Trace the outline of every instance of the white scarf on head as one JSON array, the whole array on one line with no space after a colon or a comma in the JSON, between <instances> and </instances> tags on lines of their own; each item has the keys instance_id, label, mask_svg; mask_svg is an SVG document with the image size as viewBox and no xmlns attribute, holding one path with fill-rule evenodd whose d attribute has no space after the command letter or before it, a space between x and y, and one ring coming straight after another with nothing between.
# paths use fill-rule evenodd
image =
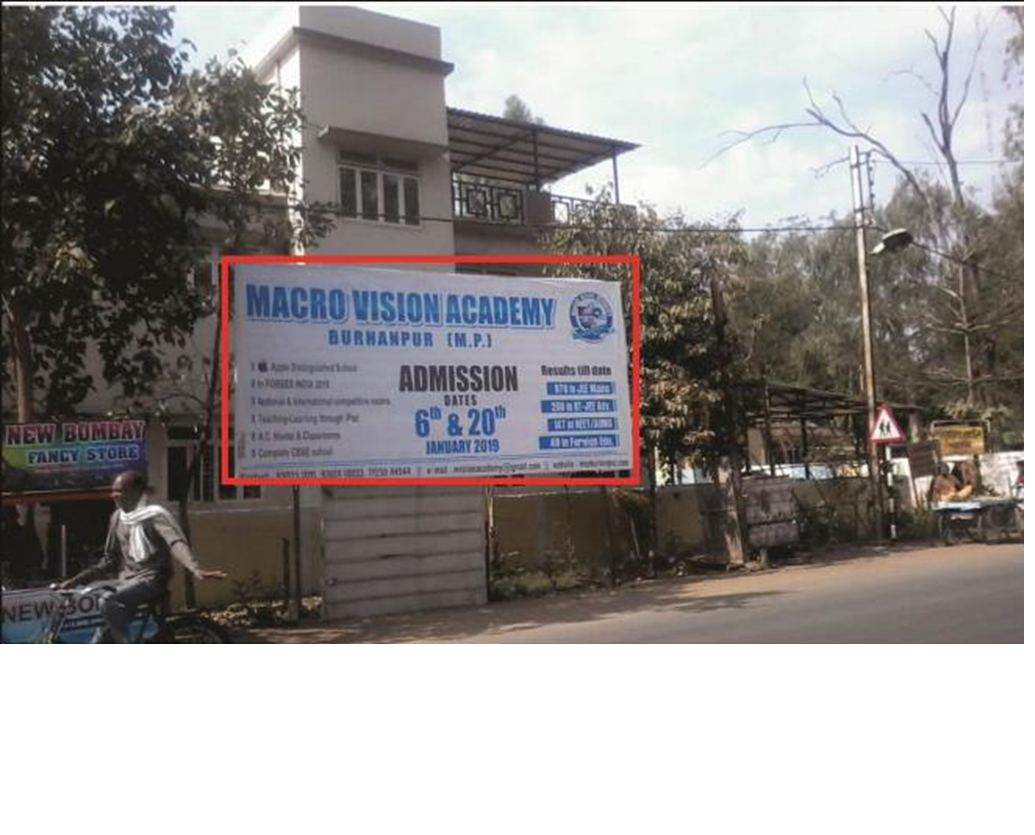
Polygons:
<instances>
[{"instance_id":1,"label":"white scarf on head","mask_svg":"<svg viewBox=\"0 0 1035 835\"><path fill-rule=\"evenodd\" d=\"M136 508L128 513L119 509L119 522L127 527L129 531L129 552L127 556L135 562L143 562L157 550L145 534L144 523L150 520L161 517L167 518L169 522L174 522L170 513L164 507L154 504L148 504L146 494L142 494Z\"/></svg>"}]
</instances>

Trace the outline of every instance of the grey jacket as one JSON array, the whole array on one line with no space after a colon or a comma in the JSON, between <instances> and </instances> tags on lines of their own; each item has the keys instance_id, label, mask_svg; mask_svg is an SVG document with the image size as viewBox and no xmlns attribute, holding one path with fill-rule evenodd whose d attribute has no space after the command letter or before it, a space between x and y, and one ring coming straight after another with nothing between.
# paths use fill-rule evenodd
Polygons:
<instances>
[{"instance_id":1,"label":"grey jacket","mask_svg":"<svg viewBox=\"0 0 1035 835\"><path fill-rule=\"evenodd\" d=\"M102 560L96 565L75 576L76 583L86 583L95 578L117 575L120 580L154 580L165 583L172 575L174 558L193 574L199 570L199 566L187 543L183 533L171 517L162 516L142 522L145 535L155 551L142 561L134 561L130 555L130 528L120 521L120 511L116 510L111 516Z\"/></svg>"}]
</instances>

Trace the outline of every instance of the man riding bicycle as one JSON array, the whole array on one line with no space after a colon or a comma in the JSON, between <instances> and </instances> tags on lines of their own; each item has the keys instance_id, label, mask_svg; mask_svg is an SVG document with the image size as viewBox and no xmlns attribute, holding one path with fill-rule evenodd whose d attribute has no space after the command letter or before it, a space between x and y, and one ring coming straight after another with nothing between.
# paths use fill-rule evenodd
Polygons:
<instances>
[{"instance_id":1,"label":"man riding bicycle","mask_svg":"<svg viewBox=\"0 0 1035 835\"><path fill-rule=\"evenodd\" d=\"M61 584L66 589L118 572L118 588L102 600L100 609L105 625L94 638L94 642L103 641L106 633L114 642L125 643L128 624L141 606L159 602L165 597L172 574L174 558L198 580L226 578L226 572L201 569L192 553L178 524L166 508L147 502L145 478L140 472L126 471L115 478L112 487L112 497L117 507L110 520L103 558L98 564L83 571Z\"/></svg>"}]
</instances>

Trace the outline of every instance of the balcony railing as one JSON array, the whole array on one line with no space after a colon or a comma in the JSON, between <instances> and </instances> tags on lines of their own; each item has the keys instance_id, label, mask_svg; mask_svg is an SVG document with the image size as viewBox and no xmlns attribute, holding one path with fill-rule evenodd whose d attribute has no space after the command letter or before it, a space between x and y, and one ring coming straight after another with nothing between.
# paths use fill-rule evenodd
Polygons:
<instances>
[{"instance_id":1,"label":"balcony railing","mask_svg":"<svg viewBox=\"0 0 1035 835\"><path fill-rule=\"evenodd\" d=\"M496 223L516 224L520 225L525 223L524 190L516 188L475 181L468 181L454 177L452 181L453 215L455 219L472 220Z\"/></svg>"},{"instance_id":2,"label":"balcony railing","mask_svg":"<svg viewBox=\"0 0 1035 835\"><path fill-rule=\"evenodd\" d=\"M537 226L578 222L579 216L597 204L593 201L541 192L536 192L495 183L461 179L454 176L452 182L453 214L454 220L459 220L521 226Z\"/></svg>"}]
</instances>

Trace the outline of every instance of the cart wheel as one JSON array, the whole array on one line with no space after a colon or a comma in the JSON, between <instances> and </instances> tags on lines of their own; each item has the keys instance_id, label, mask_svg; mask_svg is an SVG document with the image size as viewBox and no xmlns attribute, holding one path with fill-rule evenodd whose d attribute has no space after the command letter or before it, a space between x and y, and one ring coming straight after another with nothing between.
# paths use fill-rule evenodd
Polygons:
<instances>
[{"instance_id":1,"label":"cart wheel","mask_svg":"<svg viewBox=\"0 0 1035 835\"><path fill-rule=\"evenodd\" d=\"M961 533L949 517L945 517L939 520L940 533L942 541L945 546L952 546L957 544L961 541L962 537Z\"/></svg>"},{"instance_id":2,"label":"cart wheel","mask_svg":"<svg viewBox=\"0 0 1035 835\"><path fill-rule=\"evenodd\" d=\"M967 534L970 540L975 543L979 542L984 544L988 544L988 529L986 512L983 508L976 513L972 523L967 525Z\"/></svg>"}]
</instances>

